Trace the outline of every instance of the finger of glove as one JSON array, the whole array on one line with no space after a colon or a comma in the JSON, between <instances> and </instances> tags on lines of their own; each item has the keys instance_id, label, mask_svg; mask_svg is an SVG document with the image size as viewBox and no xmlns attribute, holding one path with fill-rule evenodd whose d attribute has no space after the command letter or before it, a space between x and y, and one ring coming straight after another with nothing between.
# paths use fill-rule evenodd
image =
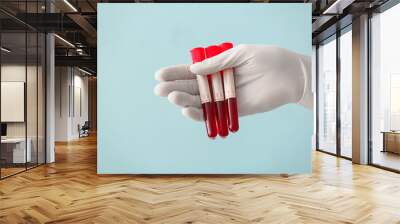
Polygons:
<instances>
[{"instance_id":1,"label":"finger of glove","mask_svg":"<svg viewBox=\"0 0 400 224\"><path fill-rule=\"evenodd\" d=\"M227 50L222 53L211 58L209 58L201 62L196 63L190 66L190 71L195 74L200 75L204 75L216 73L216 72L221 71L228 68L233 68L238 66L244 62L245 58L243 54L246 49L245 49L244 45L238 45L240 46Z\"/></svg>"},{"instance_id":2,"label":"finger of glove","mask_svg":"<svg viewBox=\"0 0 400 224\"><path fill-rule=\"evenodd\" d=\"M180 64L182 65L178 65L167 67L162 68L157 71L155 75L155 79L159 81L169 81L182 80L186 80L195 79L196 77L189 69L190 65L184 64Z\"/></svg>"},{"instance_id":3,"label":"finger of glove","mask_svg":"<svg viewBox=\"0 0 400 224\"><path fill-rule=\"evenodd\" d=\"M202 110L198 108L192 107L185 107L187 108L182 108L182 113L184 116L189 118L195 121L202 121L204 120Z\"/></svg>"},{"instance_id":4,"label":"finger of glove","mask_svg":"<svg viewBox=\"0 0 400 224\"><path fill-rule=\"evenodd\" d=\"M185 92L178 91L174 91L169 94L168 95L168 100L172 103L178 106L183 107L193 107L200 108L201 106L200 99L199 95L192 95Z\"/></svg>"},{"instance_id":5,"label":"finger of glove","mask_svg":"<svg viewBox=\"0 0 400 224\"><path fill-rule=\"evenodd\" d=\"M155 95L162 96L168 96L168 94L174 91L186 92L187 93L193 95L198 95L199 91L198 87L197 80L193 79L194 80L180 80L164 82L159 83L154 89L154 91Z\"/></svg>"}]
</instances>

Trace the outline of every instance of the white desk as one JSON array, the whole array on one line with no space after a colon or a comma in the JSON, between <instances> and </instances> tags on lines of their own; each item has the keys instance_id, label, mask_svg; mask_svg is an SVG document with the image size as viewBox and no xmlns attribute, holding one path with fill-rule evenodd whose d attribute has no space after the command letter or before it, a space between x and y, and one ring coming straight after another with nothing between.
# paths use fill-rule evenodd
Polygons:
<instances>
[{"instance_id":1,"label":"white desk","mask_svg":"<svg viewBox=\"0 0 400 224\"><path fill-rule=\"evenodd\" d=\"M7 151L9 146L13 147L12 150L12 158L13 156L12 162L15 163L20 163L31 162L31 145L32 143L30 138L26 138L28 143L25 152L25 138L4 138L6 139L1 139L1 144L7 148Z\"/></svg>"}]
</instances>

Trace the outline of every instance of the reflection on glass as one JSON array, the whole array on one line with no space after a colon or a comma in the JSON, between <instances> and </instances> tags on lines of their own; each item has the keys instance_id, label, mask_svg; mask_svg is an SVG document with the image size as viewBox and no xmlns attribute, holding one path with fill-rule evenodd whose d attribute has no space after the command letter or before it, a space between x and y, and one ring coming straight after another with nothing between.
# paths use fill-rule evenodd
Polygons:
<instances>
[{"instance_id":1,"label":"reflection on glass","mask_svg":"<svg viewBox=\"0 0 400 224\"><path fill-rule=\"evenodd\" d=\"M352 34L351 30L341 35L340 40L340 78L340 103L341 139L341 145L340 149L343 156L351 158L352 156Z\"/></svg>"},{"instance_id":2,"label":"reflection on glass","mask_svg":"<svg viewBox=\"0 0 400 224\"><path fill-rule=\"evenodd\" d=\"M327 152L336 153L336 41L335 39L323 45L320 45L318 49L319 62L318 79L319 83L318 84L319 91L318 92L318 113L319 117L318 128L318 145L319 149Z\"/></svg>"},{"instance_id":3,"label":"reflection on glass","mask_svg":"<svg viewBox=\"0 0 400 224\"><path fill-rule=\"evenodd\" d=\"M399 61L400 43L400 34L397 28L400 21L400 5L397 5L392 8L380 14L375 15L372 19L372 75L372 100L371 98L372 107L371 115L372 121L372 163L393 169L400 170L400 102L400 65Z\"/></svg>"},{"instance_id":4,"label":"reflection on glass","mask_svg":"<svg viewBox=\"0 0 400 224\"><path fill-rule=\"evenodd\" d=\"M2 169L1 171L2 177L8 176L23 171L26 167L26 162L31 162L31 153L29 145L26 144L26 130L25 109L26 74L26 54L25 33L2 33L1 38L2 47L10 50L8 51L2 51L1 64L1 122L2 126L1 149L1 163Z\"/></svg>"},{"instance_id":5,"label":"reflection on glass","mask_svg":"<svg viewBox=\"0 0 400 224\"><path fill-rule=\"evenodd\" d=\"M45 80L45 61L46 57L45 50L45 35L39 32L38 39L39 37L38 44L38 75L37 79L38 85L37 87L38 91L38 106L37 104L38 110L38 132L37 139L38 155L37 159L39 164L45 163Z\"/></svg>"},{"instance_id":6,"label":"reflection on glass","mask_svg":"<svg viewBox=\"0 0 400 224\"><path fill-rule=\"evenodd\" d=\"M390 119L390 130L400 130L400 73L398 74L391 74L390 79Z\"/></svg>"},{"instance_id":7,"label":"reflection on glass","mask_svg":"<svg viewBox=\"0 0 400 224\"><path fill-rule=\"evenodd\" d=\"M1 113L1 135L2 137L0 147L0 178L14 174L36 166L45 162L45 60L46 56L45 49L45 35L22 24L14 21L12 26L12 30L8 30L0 25L0 34L1 56L0 60L1 70L1 105L0 109ZM4 7L21 16L24 12L31 13L44 13L46 8L45 6L46 0L34 1L0 1L0 7ZM0 17L5 21L13 21L14 19L5 14L0 11Z\"/></svg>"},{"instance_id":8,"label":"reflection on glass","mask_svg":"<svg viewBox=\"0 0 400 224\"><path fill-rule=\"evenodd\" d=\"M28 50L27 61L27 83L26 81L27 89L27 97L26 101L27 107L27 142L31 152L31 158L27 165L28 168L33 167L37 165L37 160L38 156L37 151L38 150L37 143L37 87L38 65L37 67L38 59L37 53L38 55L37 47L38 37L36 32L28 32L27 35L27 46Z\"/></svg>"}]
</instances>

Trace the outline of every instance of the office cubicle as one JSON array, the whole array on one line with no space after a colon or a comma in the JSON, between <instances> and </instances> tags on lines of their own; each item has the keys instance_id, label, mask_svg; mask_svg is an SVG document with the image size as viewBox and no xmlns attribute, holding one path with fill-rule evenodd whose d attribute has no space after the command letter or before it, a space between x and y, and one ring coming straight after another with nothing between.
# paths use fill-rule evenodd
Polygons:
<instances>
[{"instance_id":1,"label":"office cubicle","mask_svg":"<svg viewBox=\"0 0 400 224\"><path fill-rule=\"evenodd\" d=\"M45 60L46 56L45 51L45 34L23 22L18 20L10 14L4 11L0 11L0 44L1 48L0 65L0 109L1 133L0 156L0 179L4 178L37 166L45 162ZM0 7L3 9L14 7L20 16L26 13L40 13L46 9L43 9L44 1L25 2L21 1L16 5L12 5L5 2L0 3Z\"/></svg>"}]
</instances>

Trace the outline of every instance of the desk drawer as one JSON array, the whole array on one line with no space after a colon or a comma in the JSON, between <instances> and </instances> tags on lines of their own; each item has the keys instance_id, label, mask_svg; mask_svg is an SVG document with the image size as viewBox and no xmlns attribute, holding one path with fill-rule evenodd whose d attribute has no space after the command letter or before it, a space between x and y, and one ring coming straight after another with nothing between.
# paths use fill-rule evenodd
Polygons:
<instances>
[{"instance_id":1,"label":"desk drawer","mask_svg":"<svg viewBox=\"0 0 400 224\"><path fill-rule=\"evenodd\" d=\"M400 154L400 134L396 133L385 133L384 135L385 147L385 151L396 153Z\"/></svg>"}]
</instances>

